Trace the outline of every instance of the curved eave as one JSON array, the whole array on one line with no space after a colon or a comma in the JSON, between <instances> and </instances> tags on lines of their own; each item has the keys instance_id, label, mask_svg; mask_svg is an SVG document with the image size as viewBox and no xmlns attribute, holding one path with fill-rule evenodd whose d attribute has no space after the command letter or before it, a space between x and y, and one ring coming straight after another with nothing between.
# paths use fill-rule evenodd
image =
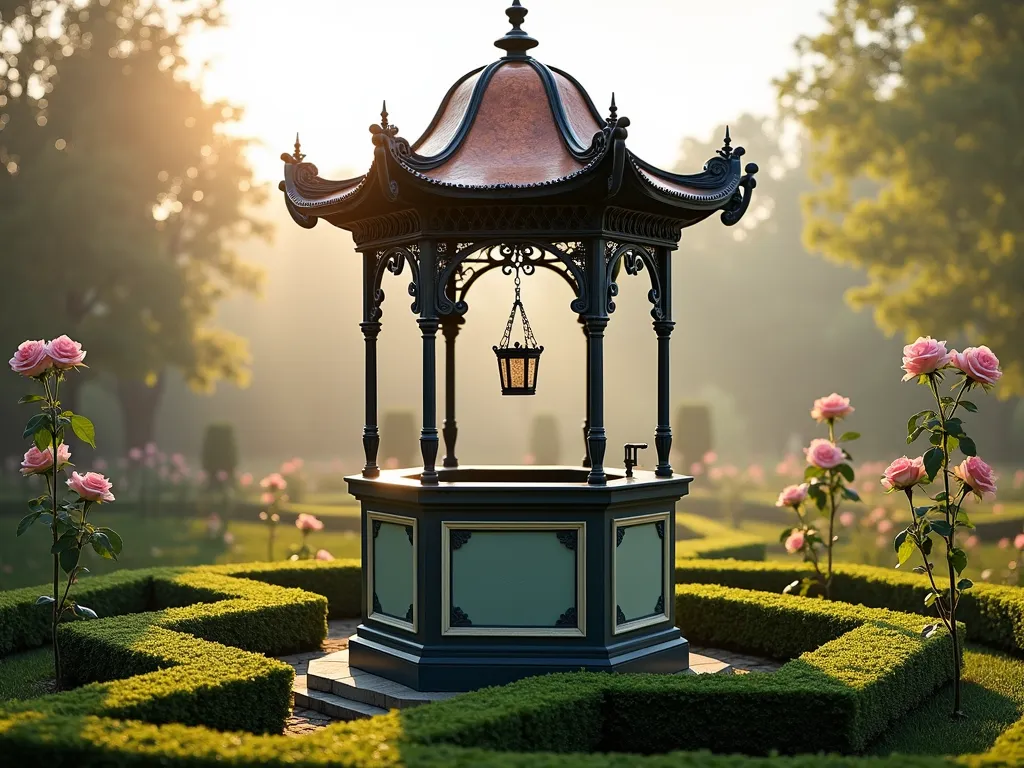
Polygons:
<instances>
[{"instance_id":1,"label":"curved eave","mask_svg":"<svg viewBox=\"0 0 1024 768\"><path fill-rule=\"evenodd\" d=\"M689 175L676 174L661 170L629 152L627 161L632 171L630 175L638 187L648 196L677 208L705 211L714 211L728 204L739 188L743 175L739 156L733 156L728 158L718 157L710 159L701 173Z\"/></svg>"},{"instance_id":2,"label":"curved eave","mask_svg":"<svg viewBox=\"0 0 1024 768\"><path fill-rule=\"evenodd\" d=\"M311 163L286 163L284 167L284 179L279 186L285 197L286 204L290 214L302 226L311 226L310 220L329 217L353 208L367 195L368 181L375 171L372 164L368 173L351 179L335 181L321 178L315 165Z\"/></svg>"}]
</instances>

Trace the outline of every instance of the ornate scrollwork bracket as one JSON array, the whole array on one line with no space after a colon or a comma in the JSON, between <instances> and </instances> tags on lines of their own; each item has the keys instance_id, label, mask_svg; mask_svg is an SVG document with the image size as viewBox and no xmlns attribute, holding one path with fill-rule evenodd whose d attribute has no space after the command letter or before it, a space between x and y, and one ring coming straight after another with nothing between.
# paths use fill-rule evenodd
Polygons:
<instances>
[{"instance_id":1,"label":"ornate scrollwork bracket","mask_svg":"<svg viewBox=\"0 0 1024 768\"><path fill-rule=\"evenodd\" d=\"M756 163L748 163L745 167L745 174L742 178L736 191L725 205L721 217L722 222L727 226L733 226L741 220L749 207L757 182L755 176L759 169ZM742 156L745 150L741 147L735 150L734 156Z\"/></svg>"},{"instance_id":2,"label":"ornate scrollwork bracket","mask_svg":"<svg viewBox=\"0 0 1024 768\"><path fill-rule=\"evenodd\" d=\"M412 279L408 286L408 293L414 300L410 308L414 314L419 314L418 277L418 261L410 249L402 247L395 247L379 253L376 260L372 289L372 307L369 320L373 322L378 322L382 315L381 307L385 298L385 293L381 287L385 272L389 272L397 277L403 273L407 262L412 274Z\"/></svg>"},{"instance_id":3,"label":"ornate scrollwork bracket","mask_svg":"<svg viewBox=\"0 0 1024 768\"><path fill-rule=\"evenodd\" d=\"M650 247L627 243L621 244L609 241L606 246L607 309L609 316L616 310L615 298L619 292L617 281L617 269L620 262L627 275L638 276L646 267L650 275L651 287L647 298L653 306L651 314L655 321L663 320L666 316L664 301L665 294L662 289L661 278L656 255Z\"/></svg>"},{"instance_id":4,"label":"ornate scrollwork bracket","mask_svg":"<svg viewBox=\"0 0 1024 768\"><path fill-rule=\"evenodd\" d=\"M468 310L466 299L469 289L482 275L495 269L501 269L504 275L511 275L518 269L523 275L533 275L538 267L554 271L562 277L577 296L570 305L573 312L580 314L586 309L586 282L584 278L584 246L580 243L566 243L544 244L536 242L493 242L460 244L451 258L447 259L437 282L437 307L441 316L453 314L464 315Z\"/></svg>"}]
</instances>

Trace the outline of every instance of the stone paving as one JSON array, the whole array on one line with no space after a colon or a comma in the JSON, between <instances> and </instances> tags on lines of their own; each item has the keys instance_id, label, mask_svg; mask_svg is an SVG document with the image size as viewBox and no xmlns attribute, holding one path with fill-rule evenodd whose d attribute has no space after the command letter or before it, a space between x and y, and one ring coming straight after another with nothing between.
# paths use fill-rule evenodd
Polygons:
<instances>
[{"instance_id":1,"label":"stone paving","mask_svg":"<svg viewBox=\"0 0 1024 768\"><path fill-rule=\"evenodd\" d=\"M775 672L783 663L718 649L691 646L691 670L698 674L746 674L750 672ZM280 658L295 668L297 683L303 683L310 661L347 648L348 638L355 632L359 620L336 620L328 622L328 636L320 651L292 655ZM308 734L331 724L335 720L311 709L295 708L286 724L285 735L296 736Z\"/></svg>"}]
</instances>

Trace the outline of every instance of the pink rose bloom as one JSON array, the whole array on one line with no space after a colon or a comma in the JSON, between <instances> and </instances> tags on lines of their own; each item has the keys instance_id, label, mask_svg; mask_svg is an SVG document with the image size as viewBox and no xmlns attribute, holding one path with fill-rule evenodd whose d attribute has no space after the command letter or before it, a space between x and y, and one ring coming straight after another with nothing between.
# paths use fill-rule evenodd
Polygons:
<instances>
[{"instance_id":1,"label":"pink rose bloom","mask_svg":"<svg viewBox=\"0 0 1024 768\"><path fill-rule=\"evenodd\" d=\"M840 524L844 527L849 527L853 525L855 521L855 515L851 512L847 511L840 514L839 519Z\"/></svg>"},{"instance_id":2,"label":"pink rose bloom","mask_svg":"<svg viewBox=\"0 0 1024 768\"><path fill-rule=\"evenodd\" d=\"M998 358L987 346L966 348L962 353L954 350L951 354L950 364L964 373L972 381L986 385L994 385L1002 375Z\"/></svg>"},{"instance_id":3,"label":"pink rose bloom","mask_svg":"<svg viewBox=\"0 0 1024 768\"><path fill-rule=\"evenodd\" d=\"M314 516L303 513L298 516L295 524L298 529L305 532L317 531L321 531L324 526L323 522Z\"/></svg>"},{"instance_id":4,"label":"pink rose bloom","mask_svg":"<svg viewBox=\"0 0 1024 768\"><path fill-rule=\"evenodd\" d=\"M799 530L793 530L785 542L784 545L786 550L789 554L793 554L799 551L804 547L805 541L805 536L803 532Z\"/></svg>"},{"instance_id":5,"label":"pink rose bloom","mask_svg":"<svg viewBox=\"0 0 1024 768\"><path fill-rule=\"evenodd\" d=\"M712 467L709 472L709 476L711 480L716 482L721 480L725 478L725 470L720 467Z\"/></svg>"},{"instance_id":6,"label":"pink rose bloom","mask_svg":"<svg viewBox=\"0 0 1024 768\"><path fill-rule=\"evenodd\" d=\"M159 452L158 447L155 442L150 442L145 445L145 452L147 456L157 456Z\"/></svg>"},{"instance_id":7,"label":"pink rose bloom","mask_svg":"<svg viewBox=\"0 0 1024 768\"><path fill-rule=\"evenodd\" d=\"M717 453L713 451L706 452L702 458L702 462L706 465L714 464L718 458Z\"/></svg>"},{"instance_id":8,"label":"pink rose bloom","mask_svg":"<svg viewBox=\"0 0 1024 768\"><path fill-rule=\"evenodd\" d=\"M790 485L783 489L776 502L776 507L796 507L805 501L808 495L808 484L804 483L797 485Z\"/></svg>"},{"instance_id":9,"label":"pink rose bloom","mask_svg":"<svg viewBox=\"0 0 1024 768\"><path fill-rule=\"evenodd\" d=\"M83 475L73 471L71 478L67 480L67 485L83 499L95 502L112 502L116 499L111 492L112 484L107 478L100 474L93 472L88 472Z\"/></svg>"},{"instance_id":10,"label":"pink rose bloom","mask_svg":"<svg viewBox=\"0 0 1024 768\"><path fill-rule=\"evenodd\" d=\"M881 483L887 491L896 490L906 490L921 482L927 475L922 456L912 460L905 456L893 461L885 470Z\"/></svg>"},{"instance_id":11,"label":"pink rose bloom","mask_svg":"<svg viewBox=\"0 0 1024 768\"><path fill-rule=\"evenodd\" d=\"M806 456L809 463L822 469L831 469L843 463L845 458L841 449L837 446L828 440L819 438L811 441L810 445L805 451Z\"/></svg>"},{"instance_id":12,"label":"pink rose bloom","mask_svg":"<svg viewBox=\"0 0 1024 768\"><path fill-rule=\"evenodd\" d=\"M877 524L877 529L878 533L882 534L886 534L890 532L893 528L893 522L887 519L883 519Z\"/></svg>"},{"instance_id":13,"label":"pink rose bloom","mask_svg":"<svg viewBox=\"0 0 1024 768\"><path fill-rule=\"evenodd\" d=\"M971 535L965 540L964 545L966 548L971 549L977 547L980 542L979 538L975 535Z\"/></svg>"},{"instance_id":14,"label":"pink rose bloom","mask_svg":"<svg viewBox=\"0 0 1024 768\"><path fill-rule=\"evenodd\" d=\"M251 473L244 473L239 477L239 482L242 487L249 487L253 481L253 477Z\"/></svg>"},{"instance_id":15,"label":"pink rose bloom","mask_svg":"<svg viewBox=\"0 0 1024 768\"><path fill-rule=\"evenodd\" d=\"M998 546L1001 549L1005 549L1009 548L1010 544L1010 539L1006 537L999 539Z\"/></svg>"},{"instance_id":16,"label":"pink rose bloom","mask_svg":"<svg viewBox=\"0 0 1024 768\"><path fill-rule=\"evenodd\" d=\"M295 467L291 461L285 461L281 466L280 470L281 474L286 475L292 474L295 470Z\"/></svg>"},{"instance_id":17,"label":"pink rose bloom","mask_svg":"<svg viewBox=\"0 0 1024 768\"><path fill-rule=\"evenodd\" d=\"M82 364L87 353L82 350L82 345L72 340L67 335L63 335L50 341L46 346L46 353L57 369L70 369Z\"/></svg>"},{"instance_id":18,"label":"pink rose bloom","mask_svg":"<svg viewBox=\"0 0 1024 768\"><path fill-rule=\"evenodd\" d=\"M815 400L810 414L817 422L821 423L832 420L844 418L856 410L850 405L850 399L842 396L836 393L832 393L831 395L821 398Z\"/></svg>"},{"instance_id":19,"label":"pink rose bloom","mask_svg":"<svg viewBox=\"0 0 1024 768\"><path fill-rule=\"evenodd\" d=\"M335 560L334 556L328 551L324 549L316 551L315 559L319 561L331 561Z\"/></svg>"},{"instance_id":20,"label":"pink rose bloom","mask_svg":"<svg viewBox=\"0 0 1024 768\"><path fill-rule=\"evenodd\" d=\"M52 447L48 447L41 452L34 444L25 455L21 463L20 473L24 476L42 474L50 471L53 466L53 454ZM70 462L70 450L66 444L60 443L57 450L58 462L58 468L62 467Z\"/></svg>"},{"instance_id":21,"label":"pink rose bloom","mask_svg":"<svg viewBox=\"0 0 1024 768\"><path fill-rule=\"evenodd\" d=\"M269 492L265 492L261 494L260 500L263 505L271 505L274 501L274 495Z\"/></svg>"},{"instance_id":22,"label":"pink rose bloom","mask_svg":"<svg viewBox=\"0 0 1024 768\"><path fill-rule=\"evenodd\" d=\"M137 447L132 447L129 452L129 457L134 461L140 461L143 457L143 453L141 449Z\"/></svg>"},{"instance_id":23,"label":"pink rose bloom","mask_svg":"<svg viewBox=\"0 0 1024 768\"><path fill-rule=\"evenodd\" d=\"M748 467L746 474L754 484L760 484L764 482L765 476L765 470L759 465L755 464Z\"/></svg>"},{"instance_id":24,"label":"pink rose bloom","mask_svg":"<svg viewBox=\"0 0 1024 768\"><path fill-rule=\"evenodd\" d=\"M216 476L218 481L222 482L222 483L227 481L229 477L229 473L224 470L219 470Z\"/></svg>"},{"instance_id":25,"label":"pink rose bloom","mask_svg":"<svg viewBox=\"0 0 1024 768\"><path fill-rule=\"evenodd\" d=\"M285 490L287 487L287 481L278 473L272 473L261 480L260 484L262 488L270 490Z\"/></svg>"},{"instance_id":26,"label":"pink rose bloom","mask_svg":"<svg viewBox=\"0 0 1024 768\"><path fill-rule=\"evenodd\" d=\"M953 474L958 478L976 495L979 500L983 500L986 495L995 495L997 490L995 482L996 478L991 467L977 456L967 458L953 469Z\"/></svg>"},{"instance_id":27,"label":"pink rose bloom","mask_svg":"<svg viewBox=\"0 0 1024 768\"><path fill-rule=\"evenodd\" d=\"M295 470L301 470L304 465L304 460L298 457L294 457L291 461L292 465L294 466Z\"/></svg>"},{"instance_id":28,"label":"pink rose bloom","mask_svg":"<svg viewBox=\"0 0 1024 768\"><path fill-rule=\"evenodd\" d=\"M698 477L703 474L704 470L703 464L699 462L695 462L690 466L689 473L694 477Z\"/></svg>"},{"instance_id":29,"label":"pink rose bloom","mask_svg":"<svg viewBox=\"0 0 1024 768\"><path fill-rule=\"evenodd\" d=\"M1019 550L1024 550L1024 533L1017 535L1014 540L1014 547Z\"/></svg>"},{"instance_id":30,"label":"pink rose bloom","mask_svg":"<svg viewBox=\"0 0 1024 768\"><path fill-rule=\"evenodd\" d=\"M950 355L947 351L944 341L937 341L930 337L920 337L915 342L904 347L903 354L903 369L906 373L902 381L908 381L924 374L930 374L950 363Z\"/></svg>"},{"instance_id":31,"label":"pink rose bloom","mask_svg":"<svg viewBox=\"0 0 1024 768\"><path fill-rule=\"evenodd\" d=\"M872 522L885 518L887 514L887 510L883 507L875 507L868 516L868 520Z\"/></svg>"},{"instance_id":32,"label":"pink rose bloom","mask_svg":"<svg viewBox=\"0 0 1024 768\"><path fill-rule=\"evenodd\" d=\"M46 342L39 340L28 340L21 343L14 355L9 362L11 369L15 372L27 377L37 377L52 366L53 362L47 354L47 347Z\"/></svg>"}]
</instances>

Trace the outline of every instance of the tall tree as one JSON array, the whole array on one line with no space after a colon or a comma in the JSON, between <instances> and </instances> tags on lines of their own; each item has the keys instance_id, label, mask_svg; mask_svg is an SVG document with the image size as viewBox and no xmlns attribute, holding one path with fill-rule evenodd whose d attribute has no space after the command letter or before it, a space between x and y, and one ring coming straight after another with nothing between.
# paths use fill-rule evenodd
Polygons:
<instances>
[{"instance_id":1,"label":"tall tree","mask_svg":"<svg viewBox=\"0 0 1024 768\"><path fill-rule=\"evenodd\" d=\"M116 375L115 391L123 411L127 447L151 441L165 372L179 369L194 387L208 389L217 381L246 382L248 355L246 341L211 324L219 301L234 291L257 291L262 273L239 258L232 244L267 231L251 214L265 194L253 181L245 150L249 142L225 131L240 113L227 103L207 102L186 76L181 50L183 35L219 21L219 0L196 3L131 0L54 1L0 5L0 210L0 236L13 272L0 288L5 304L4 340L11 343L27 334L68 332L87 339L91 357Z\"/></svg>"},{"instance_id":2,"label":"tall tree","mask_svg":"<svg viewBox=\"0 0 1024 768\"><path fill-rule=\"evenodd\" d=\"M838 0L822 34L797 41L801 64L778 83L781 106L806 127L816 147L812 163L819 186L807 201L806 243L831 259L865 268L868 282L848 291L852 305L873 307L876 323L888 332L903 331L907 336L936 335L991 345L999 354L1006 372L999 391L1001 396L1024 394L1024 154L1019 140L1024 124L1024 3L992 0ZM853 183L866 179L876 186L867 199L851 194Z\"/></svg>"}]
</instances>

